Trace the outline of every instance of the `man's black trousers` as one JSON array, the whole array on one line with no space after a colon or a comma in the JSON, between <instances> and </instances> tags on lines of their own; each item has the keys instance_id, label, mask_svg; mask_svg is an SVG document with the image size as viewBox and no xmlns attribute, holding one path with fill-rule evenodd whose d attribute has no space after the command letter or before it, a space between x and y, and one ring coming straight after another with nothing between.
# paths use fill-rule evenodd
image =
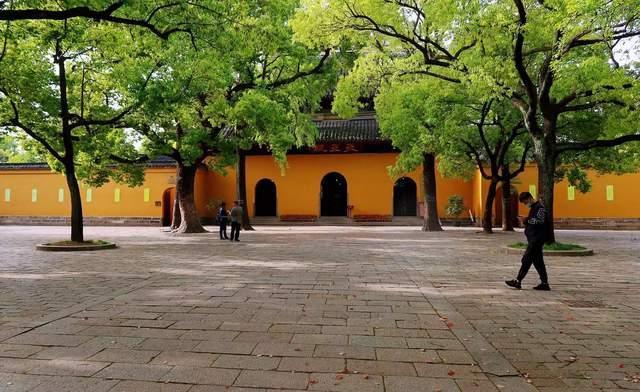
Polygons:
<instances>
[{"instance_id":1,"label":"man's black trousers","mask_svg":"<svg viewBox=\"0 0 640 392\"><path fill-rule=\"evenodd\" d=\"M548 283L548 279L543 257L544 240L532 239L528 241L528 245L522 259L522 265L517 277L517 281L522 281L527 274L532 264L535 268L539 275L542 283Z\"/></svg>"},{"instance_id":2,"label":"man's black trousers","mask_svg":"<svg viewBox=\"0 0 640 392\"><path fill-rule=\"evenodd\" d=\"M230 239L233 240L239 240L239 234L241 226L242 225L238 222L231 222L231 230Z\"/></svg>"},{"instance_id":3,"label":"man's black trousers","mask_svg":"<svg viewBox=\"0 0 640 392\"><path fill-rule=\"evenodd\" d=\"M225 221L221 221L220 224L219 232L220 234L220 239L228 239L227 232L227 222Z\"/></svg>"}]
</instances>

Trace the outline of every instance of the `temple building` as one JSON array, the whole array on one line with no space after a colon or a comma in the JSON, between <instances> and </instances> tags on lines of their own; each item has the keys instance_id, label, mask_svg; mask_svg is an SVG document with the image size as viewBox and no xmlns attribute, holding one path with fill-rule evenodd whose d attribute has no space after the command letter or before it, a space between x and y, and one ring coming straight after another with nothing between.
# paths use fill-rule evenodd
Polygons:
<instances>
[{"instance_id":1,"label":"temple building","mask_svg":"<svg viewBox=\"0 0 640 392\"><path fill-rule=\"evenodd\" d=\"M267 152L257 148L247 153L246 161L247 207L255 223L269 224L299 222L323 224L377 223L392 224L418 224L424 211L422 169L392 179L387 168L394 164L398 153L389 141L382 137L373 113L364 113L353 119L343 120L326 116L316 120L320 133L315 146L289 151L286 168L282 169ZM83 187L83 210L87 224L119 224L168 225L170 220L175 192L175 166L171 160L158 159L148 165L143 186L131 188L111 182L100 188ZM640 173L598 176L590 172L593 188L584 195L563 181L556 185L555 204L555 217L559 227L627 228L640 229L640 186ZM47 164L0 164L0 224L62 224L67 222L70 213L69 196L64 177L51 171ZM454 220L458 223L479 224L483 211L487 184L477 172L473 180L449 179L437 174L437 197L439 213L444 223ZM195 195L198 212L205 222L212 220L221 201L226 201L228 206L236 197L236 176L232 168L223 176L204 167L197 173ZM536 194L537 170L532 164L513 182L517 192L526 190ZM466 211L457 217L447 216L445 209L448 198L453 195L461 195ZM496 223L501 221L501 189L496 201ZM520 207L520 214L527 213Z\"/></svg>"}]
</instances>

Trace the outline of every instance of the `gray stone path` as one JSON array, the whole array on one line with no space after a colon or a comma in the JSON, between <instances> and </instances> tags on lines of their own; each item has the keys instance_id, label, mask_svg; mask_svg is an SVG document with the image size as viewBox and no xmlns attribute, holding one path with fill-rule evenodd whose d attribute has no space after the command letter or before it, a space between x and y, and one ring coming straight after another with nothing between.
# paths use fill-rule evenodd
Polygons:
<instances>
[{"instance_id":1,"label":"gray stone path","mask_svg":"<svg viewBox=\"0 0 640 392\"><path fill-rule=\"evenodd\" d=\"M547 260L553 291L540 293L529 289L537 283L534 270L525 283L526 290L516 291L503 287L502 281L515 275L519 262L517 257L502 254L500 245L520 240L521 234L498 233L491 237L463 229L431 234L403 227L264 227L253 233L243 233L241 244L222 242L213 234L175 237L154 228L87 228L88 237L116 240L119 250L68 254L36 252L32 244L65 236L68 229L57 227L0 227L0 391L125 391L230 392L279 390L407 392L418 391L587 391L640 390L640 232L561 232L559 239L591 245L598 255L584 258L551 258Z\"/></svg>"}]
</instances>

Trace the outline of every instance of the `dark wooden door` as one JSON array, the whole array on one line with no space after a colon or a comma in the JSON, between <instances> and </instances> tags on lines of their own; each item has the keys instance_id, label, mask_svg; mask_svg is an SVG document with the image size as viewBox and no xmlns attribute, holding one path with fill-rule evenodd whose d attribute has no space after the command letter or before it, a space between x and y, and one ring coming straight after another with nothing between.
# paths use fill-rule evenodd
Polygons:
<instances>
[{"instance_id":1,"label":"dark wooden door","mask_svg":"<svg viewBox=\"0 0 640 392\"><path fill-rule=\"evenodd\" d=\"M321 183L321 216L347 216L347 183L345 177L338 173L330 173L324 177Z\"/></svg>"},{"instance_id":2,"label":"dark wooden door","mask_svg":"<svg viewBox=\"0 0 640 392\"><path fill-rule=\"evenodd\" d=\"M404 177L395 182L393 193L394 216L417 216L417 188L416 184L411 178Z\"/></svg>"},{"instance_id":3,"label":"dark wooden door","mask_svg":"<svg viewBox=\"0 0 640 392\"><path fill-rule=\"evenodd\" d=\"M272 217L277 215L277 197L276 186L274 182L268 179L262 179L256 184L255 199L255 216L263 216Z\"/></svg>"}]
</instances>

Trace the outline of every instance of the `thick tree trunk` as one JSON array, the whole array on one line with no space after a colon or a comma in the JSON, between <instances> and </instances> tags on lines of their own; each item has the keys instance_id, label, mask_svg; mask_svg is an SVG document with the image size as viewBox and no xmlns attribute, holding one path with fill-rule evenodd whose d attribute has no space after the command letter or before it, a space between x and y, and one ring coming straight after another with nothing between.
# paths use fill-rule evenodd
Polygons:
<instances>
[{"instance_id":1,"label":"thick tree trunk","mask_svg":"<svg viewBox=\"0 0 640 392\"><path fill-rule=\"evenodd\" d=\"M538 173L539 177L540 199L543 204L547 209L549 222L547 226L548 228L547 243L555 243L554 218L554 198L555 176L555 171L556 167L555 158L547 158L547 160L542 162L538 162Z\"/></svg>"},{"instance_id":2,"label":"thick tree trunk","mask_svg":"<svg viewBox=\"0 0 640 392\"><path fill-rule=\"evenodd\" d=\"M71 210L71 241L84 243L82 201L78 181L75 172L74 149L72 133L69 124L69 107L67 93L67 82L64 52L61 46L61 40L56 40L56 49L54 59L58 66L60 97L60 112L62 123L62 130L63 142L65 153L63 157L58 156L58 160L63 163L66 177L66 181L70 192Z\"/></svg>"},{"instance_id":3,"label":"thick tree trunk","mask_svg":"<svg viewBox=\"0 0 640 392\"><path fill-rule=\"evenodd\" d=\"M252 231L255 229L251 226L250 219L248 208L247 196L246 187L246 158L245 154L242 150L238 150L238 161L236 171L236 188L237 198L240 202L243 209L243 213L242 226L243 230Z\"/></svg>"},{"instance_id":4,"label":"thick tree trunk","mask_svg":"<svg viewBox=\"0 0 640 392\"><path fill-rule=\"evenodd\" d=\"M197 169L197 164L190 166L185 166L178 163L176 183L176 198L178 201L180 213L180 226L174 231L178 233L201 233L206 232L200 221L197 211L194 198L195 180Z\"/></svg>"},{"instance_id":5,"label":"thick tree trunk","mask_svg":"<svg viewBox=\"0 0 640 392\"><path fill-rule=\"evenodd\" d=\"M514 231L514 214L517 211L513 211L512 205L511 182L510 174L509 170L508 165L505 165L502 171L504 180L502 182L502 231Z\"/></svg>"},{"instance_id":6,"label":"thick tree trunk","mask_svg":"<svg viewBox=\"0 0 640 392\"><path fill-rule=\"evenodd\" d=\"M174 196L173 207L171 223L170 228L172 231L178 229L181 223L181 214L180 210L178 192L176 186L176 191Z\"/></svg>"},{"instance_id":7,"label":"thick tree trunk","mask_svg":"<svg viewBox=\"0 0 640 392\"><path fill-rule=\"evenodd\" d=\"M495 200L498 181L492 180L489 185L488 191L486 196L485 203L484 211L482 221L483 232L489 234L493 233L493 208Z\"/></svg>"},{"instance_id":8,"label":"thick tree trunk","mask_svg":"<svg viewBox=\"0 0 640 392\"><path fill-rule=\"evenodd\" d=\"M436 178L435 155L425 153L423 156L423 181L424 185L425 207L424 223L422 230L425 231L443 231L439 220L437 207Z\"/></svg>"},{"instance_id":9,"label":"thick tree trunk","mask_svg":"<svg viewBox=\"0 0 640 392\"><path fill-rule=\"evenodd\" d=\"M549 230L547 238L547 243L555 243L554 223L553 219L554 215L554 197L555 175L557 160L552 141L545 138L541 140L535 140L536 146L536 158L538 166L538 179L539 199L547 209L549 222L547 226Z\"/></svg>"},{"instance_id":10,"label":"thick tree trunk","mask_svg":"<svg viewBox=\"0 0 640 392\"><path fill-rule=\"evenodd\" d=\"M78 242L84 242L83 229L83 213L80 189L75 173L75 169L73 163L65 168L66 180L70 194L71 210L71 241Z\"/></svg>"}]
</instances>

